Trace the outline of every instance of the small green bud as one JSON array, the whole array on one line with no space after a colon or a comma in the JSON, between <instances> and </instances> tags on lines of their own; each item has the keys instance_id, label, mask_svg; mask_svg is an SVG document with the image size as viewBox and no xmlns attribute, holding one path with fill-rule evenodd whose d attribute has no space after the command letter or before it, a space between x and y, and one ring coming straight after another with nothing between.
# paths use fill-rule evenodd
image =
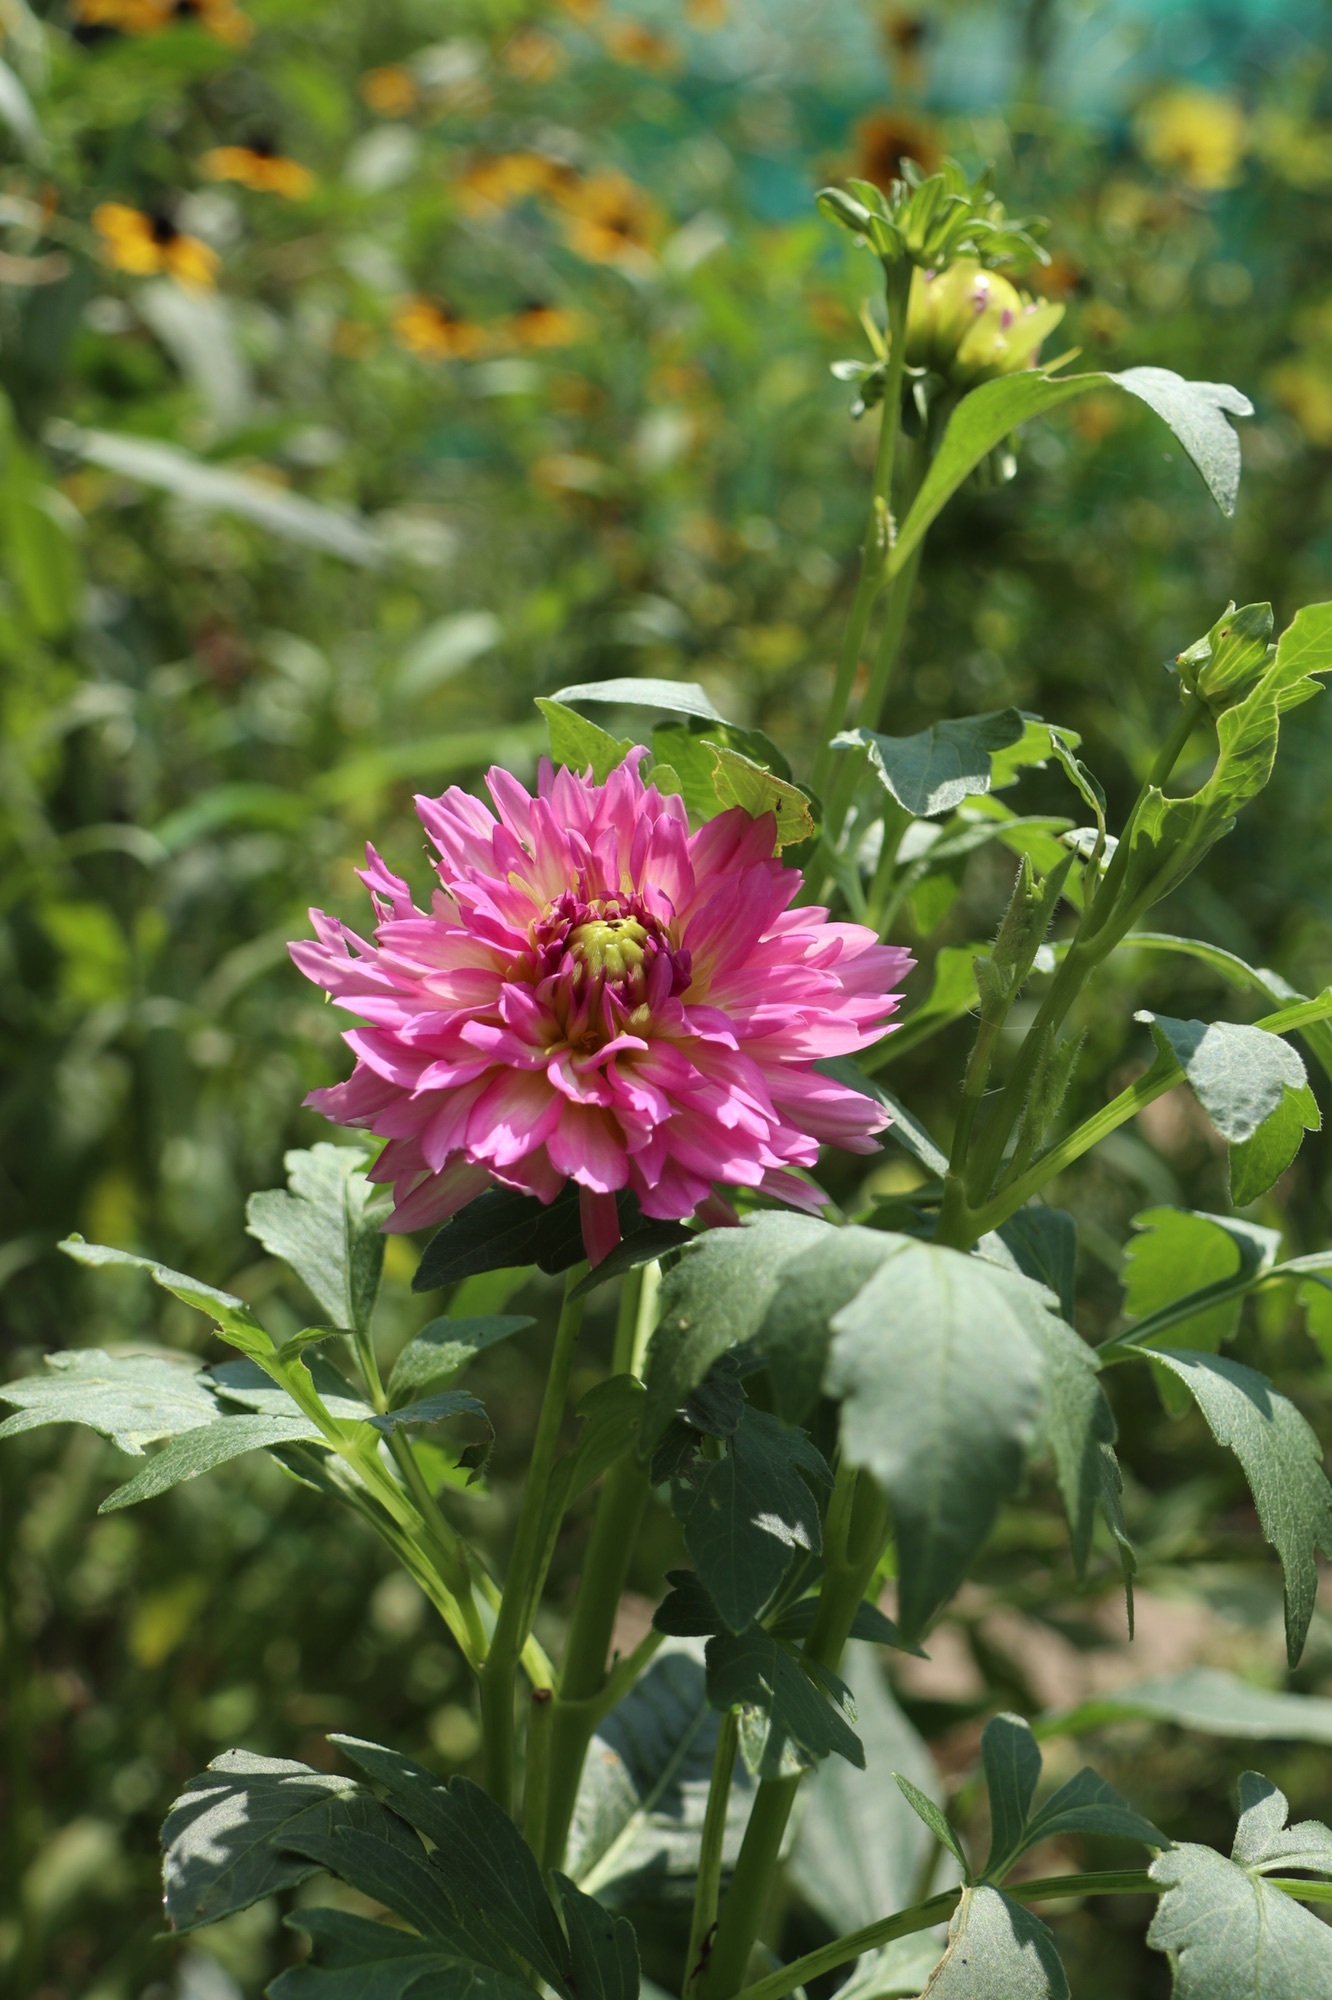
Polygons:
<instances>
[{"instance_id":1,"label":"small green bud","mask_svg":"<svg viewBox=\"0 0 1332 2000\"><path fill-rule=\"evenodd\" d=\"M997 935L991 958L996 968L1009 972L1026 958L1032 925L1036 918L1041 899L1035 889L1032 865L1029 857L1024 855L1021 860L1008 905Z\"/></svg>"},{"instance_id":2,"label":"small green bud","mask_svg":"<svg viewBox=\"0 0 1332 2000\"><path fill-rule=\"evenodd\" d=\"M906 364L930 369L960 388L1034 366L1041 343L1063 317L1064 305L1053 301L1036 302L1022 294L1001 274L983 267L976 258L959 259L940 272L917 270L913 273L908 309Z\"/></svg>"},{"instance_id":3,"label":"small green bud","mask_svg":"<svg viewBox=\"0 0 1332 2000\"><path fill-rule=\"evenodd\" d=\"M1272 638L1274 619L1270 603L1255 603L1237 609L1232 602L1202 642L1188 652L1189 666L1194 675L1192 686L1216 715L1243 697L1260 677L1276 654ZM1204 656L1194 659L1200 648L1206 648ZM1181 665L1181 676L1185 678L1185 668Z\"/></svg>"}]
</instances>

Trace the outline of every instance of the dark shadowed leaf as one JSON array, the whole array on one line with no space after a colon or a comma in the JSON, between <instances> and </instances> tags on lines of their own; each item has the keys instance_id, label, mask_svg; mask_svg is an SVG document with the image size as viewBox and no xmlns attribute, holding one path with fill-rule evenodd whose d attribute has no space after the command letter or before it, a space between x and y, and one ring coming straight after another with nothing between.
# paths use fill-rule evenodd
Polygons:
<instances>
[{"instance_id":1,"label":"dark shadowed leaf","mask_svg":"<svg viewBox=\"0 0 1332 2000\"><path fill-rule=\"evenodd\" d=\"M304 1764L230 1749L190 1782L173 1805L162 1828L165 1913L174 1931L184 1932L216 1921L313 1874L317 1864L282 1850L279 1839L288 1824L328 1795L343 1796L359 1789L353 1779L316 1772Z\"/></svg>"},{"instance_id":2,"label":"dark shadowed leaf","mask_svg":"<svg viewBox=\"0 0 1332 2000\"><path fill-rule=\"evenodd\" d=\"M761 1613L778 1590L798 1549L817 1553L821 1547L820 1511L811 1482L830 1487L833 1478L822 1456L804 1433L763 1412L748 1408L719 1460L709 1462L700 1483L689 1491L684 1538L704 1584L732 1632L742 1632Z\"/></svg>"},{"instance_id":3,"label":"dark shadowed leaf","mask_svg":"<svg viewBox=\"0 0 1332 2000\"><path fill-rule=\"evenodd\" d=\"M1009 1863L1021 1851L1026 1823L1042 1764L1041 1753L1029 1725L1019 1716L1004 1713L992 1717L983 1728L981 1751L991 1819L991 1845L984 1872L987 1877L1001 1879Z\"/></svg>"},{"instance_id":4,"label":"dark shadowed leaf","mask_svg":"<svg viewBox=\"0 0 1332 2000\"><path fill-rule=\"evenodd\" d=\"M572 1963L570 1983L579 2000L637 2000L640 1985L637 1947L634 1930L625 1918L615 1915L577 1887L567 1876L555 1871L551 1878L563 1915Z\"/></svg>"},{"instance_id":5,"label":"dark shadowed leaf","mask_svg":"<svg viewBox=\"0 0 1332 2000\"><path fill-rule=\"evenodd\" d=\"M310 1936L313 1948L310 1961L282 1972L267 1988L270 2000L426 2000L429 1994L449 1995L449 2000L529 2000L533 1989L517 1970L507 1973L453 1956L437 1942L415 1936L410 1932L337 1909L316 1907L295 1912L287 1922Z\"/></svg>"},{"instance_id":6,"label":"dark shadowed leaf","mask_svg":"<svg viewBox=\"0 0 1332 2000\"><path fill-rule=\"evenodd\" d=\"M812 1665L757 1626L742 1634L721 1633L706 1642L708 1697L717 1709L739 1710L741 1751L748 1769L763 1779L790 1775L834 1752L863 1769L865 1761L863 1746L850 1724L856 1714L847 1688L835 1675Z\"/></svg>"},{"instance_id":7,"label":"dark shadowed leaf","mask_svg":"<svg viewBox=\"0 0 1332 2000\"><path fill-rule=\"evenodd\" d=\"M549 1206L513 1190L496 1187L477 1197L440 1229L427 1246L411 1285L415 1291L427 1291L488 1271L535 1264L550 1275L566 1271L585 1257L576 1184L570 1182ZM626 1240L646 1228L633 1196L624 1192L617 1197L622 1232Z\"/></svg>"}]
</instances>

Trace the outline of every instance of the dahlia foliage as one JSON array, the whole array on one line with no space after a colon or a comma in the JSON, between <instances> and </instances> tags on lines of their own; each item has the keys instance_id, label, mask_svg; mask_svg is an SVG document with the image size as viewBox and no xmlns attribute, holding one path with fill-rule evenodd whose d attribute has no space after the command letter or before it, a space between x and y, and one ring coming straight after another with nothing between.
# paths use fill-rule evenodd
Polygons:
<instances>
[{"instance_id":1,"label":"dahlia foliage","mask_svg":"<svg viewBox=\"0 0 1332 2000\"><path fill-rule=\"evenodd\" d=\"M585 1247L596 1262L619 1240L616 1193L630 1190L645 1217L727 1219L714 1188L749 1188L816 1210L824 1198L806 1178L824 1142L866 1153L887 1117L874 1100L820 1072L817 1060L860 1052L884 1034L912 957L859 924L830 921L825 908L791 906L803 877L774 856L775 821L732 807L691 833L682 799L643 781L637 749L601 783L543 762L535 798L501 768L488 774L495 811L459 788L415 803L437 853L439 884L425 913L372 849L364 875L378 919L372 943L318 910L311 913L318 940L290 947L300 969L363 1023L344 1036L358 1060L348 1082L314 1092L309 1101L338 1122L367 1128L388 1142L371 1173L394 1187L393 1230L439 1223L495 1182L552 1202L569 1180L579 1184Z\"/></svg>"}]
</instances>

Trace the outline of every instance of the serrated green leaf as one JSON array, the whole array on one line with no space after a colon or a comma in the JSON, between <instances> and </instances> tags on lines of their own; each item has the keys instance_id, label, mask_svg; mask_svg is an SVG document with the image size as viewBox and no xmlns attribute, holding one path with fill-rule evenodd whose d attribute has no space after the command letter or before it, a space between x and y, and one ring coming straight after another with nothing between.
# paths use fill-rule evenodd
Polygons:
<instances>
[{"instance_id":1,"label":"serrated green leaf","mask_svg":"<svg viewBox=\"0 0 1332 2000\"><path fill-rule=\"evenodd\" d=\"M247 1230L268 1252L286 1262L337 1326L366 1333L370 1326L382 1271L385 1242L380 1226L388 1210L382 1191L367 1179L365 1155L360 1149L320 1143L306 1151L289 1151L284 1157L289 1189L255 1193L247 1204Z\"/></svg>"},{"instance_id":2,"label":"serrated green leaf","mask_svg":"<svg viewBox=\"0 0 1332 2000\"><path fill-rule=\"evenodd\" d=\"M401 1350L390 1374L387 1391L391 1406L409 1395L447 1381L483 1350L535 1324L530 1315L490 1315L464 1318L437 1317L428 1322Z\"/></svg>"},{"instance_id":3,"label":"serrated green leaf","mask_svg":"<svg viewBox=\"0 0 1332 2000\"><path fill-rule=\"evenodd\" d=\"M595 782L604 783L610 771L620 763L634 746L633 738L617 739L558 700L536 697L536 705L546 720L553 761L581 773L590 768Z\"/></svg>"},{"instance_id":4,"label":"serrated green leaf","mask_svg":"<svg viewBox=\"0 0 1332 2000\"><path fill-rule=\"evenodd\" d=\"M1032 1912L988 1884L965 1889L950 1926L948 1949L920 1996L920 2000L1069 2000L1069 1987L1050 1930Z\"/></svg>"},{"instance_id":5,"label":"serrated green leaf","mask_svg":"<svg viewBox=\"0 0 1332 2000\"><path fill-rule=\"evenodd\" d=\"M1184 1381L1218 1442L1233 1450L1248 1480L1265 1538L1276 1548L1283 1567L1287 1655L1292 1666L1300 1657L1312 1614L1318 1585L1316 1550L1332 1555L1332 1490L1323 1470L1320 1442L1300 1412L1258 1372L1226 1358L1153 1347L1145 1352Z\"/></svg>"},{"instance_id":6,"label":"serrated green leaf","mask_svg":"<svg viewBox=\"0 0 1332 2000\"><path fill-rule=\"evenodd\" d=\"M109 1513L146 1500L252 1450L282 1444L323 1442L320 1431L302 1416L224 1415L198 1428L178 1435L151 1459L143 1471L111 1493L100 1505L98 1513Z\"/></svg>"},{"instance_id":7,"label":"serrated green leaf","mask_svg":"<svg viewBox=\"0 0 1332 2000\"><path fill-rule=\"evenodd\" d=\"M991 1819L991 1845L984 1871L985 1878L999 1879L1022 1849L1028 1815L1042 1767L1042 1755L1029 1725L1015 1714L1001 1713L990 1718L982 1733L981 1752Z\"/></svg>"},{"instance_id":8,"label":"serrated green leaf","mask_svg":"<svg viewBox=\"0 0 1332 2000\"><path fill-rule=\"evenodd\" d=\"M197 1428L221 1414L206 1372L192 1359L142 1355L109 1355L100 1349L74 1349L44 1357L48 1374L24 1378L0 1386L0 1400L16 1405L16 1413L0 1423L0 1439L52 1423L74 1422L92 1428L128 1454L142 1456L144 1445Z\"/></svg>"},{"instance_id":9,"label":"serrated green leaf","mask_svg":"<svg viewBox=\"0 0 1332 2000\"><path fill-rule=\"evenodd\" d=\"M1302 1091L1307 1081L1300 1055L1279 1037L1255 1026L1225 1022L1206 1024L1138 1012L1134 1018L1149 1025L1158 1049L1173 1056L1198 1100L1220 1134L1233 1144L1248 1140L1279 1107L1286 1090Z\"/></svg>"},{"instance_id":10,"label":"serrated green leaf","mask_svg":"<svg viewBox=\"0 0 1332 2000\"><path fill-rule=\"evenodd\" d=\"M1169 1956L1174 1969L1174 2000L1298 2000L1332 1990L1332 1930L1261 1876L1207 1848L1184 1842L1158 1857L1148 1872L1163 1893L1148 1934L1148 1942Z\"/></svg>"},{"instance_id":11,"label":"serrated green leaf","mask_svg":"<svg viewBox=\"0 0 1332 2000\"><path fill-rule=\"evenodd\" d=\"M160 1287L209 1317L223 1338L244 1353L265 1356L273 1352L273 1342L246 1302L145 1257L107 1246L87 1243L77 1234L61 1242L57 1247L77 1262L95 1268L114 1266L143 1270Z\"/></svg>"},{"instance_id":12,"label":"serrated green leaf","mask_svg":"<svg viewBox=\"0 0 1332 2000\"><path fill-rule=\"evenodd\" d=\"M568 1871L587 1891L612 1902L649 1890L676 1903L692 1895L718 1728L718 1717L708 1700L702 1647L685 1640L667 1640L630 1693L598 1724L580 1784L568 1849ZM733 1867L753 1799L753 1783L743 1766L737 1770L728 1801L723 1856L726 1868Z\"/></svg>"},{"instance_id":13,"label":"serrated green leaf","mask_svg":"<svg viewBox=\"0 0 1332 2000\"><path fill-rule=\"evenodd\" d=\"M1332 1829L1317 1821L1304 1821L1288 1827L1288 1801L1280 1789L1262 1774L1250 1771L1241 1774L1238 1790L1241 1810L1232 1850L1232 1859L1242 1866L1263 1872L1276 1871L1286 1874L1294 1870L1332 1877Z\"/></svg>"},{"instance_id":14,"label":"serrated green leaf","mask_svg":"<svg viewBox=\"0 0 1332 2000\"><path fill-rule=\"evenodd\" d=\"M852 1302L835 1314L826 1388L842 1399L842 1446L850 1462L867 1467L886 1489L893 1506L899 1556L899 1625L908 1642L916 1642L960 1582L1005 1498L1015 1491L1042 1419L1047 1344L1068 1334L1028 1282L981 1259L883 1232L889 1257Z\"/></svg>"},{"instance_id":15,"label":"serrated green leaf","mask_svg":"<svg viewBox=\"0 0 1332 2000\"><path fill-rule=\"evenodd\" d=\"M286 1826L327 1794L342 1795L358 1789L353 1779L317 1772L307 1765L231 1749L213 1761L203 1773L191 1779L171 1808L162 1828L164 1904L173 1932L185 1933L247 1908L260 1899L299 1882L316 1872L316 1864L281 1849L280 1837Z\"/></svg>"},{"instance_id":16,"label":"serrated green leaf","mask_svg":"<svg viewBox=\"0 0 1332 2000\"><path fill-rule=\"evenodd\" d=\"M895 1624L875 1605L866 1600L856 1608L848 1638L912 1653L917 1657L929 1657L919 1648L905 1645ZM769 1625L774 1636L790 1639L805 1639L812 1628L818 1601L817 1596L808 1596L799 1600Z\"/></svg>"},{"instance_id":17,"label":"serrated green leaf","mask_svg":"<svg viewBox=\"0 0 1332 2000\"><path fill-rule=\"evenodd\" d=\"M797 1550L818 1553L822 1545L819 1508L811 1482L831 1487L832 1476L822 1456L803 1432L790 1428L775 1417L748 1407L720 1459L711 1462L699 1486L690 1493L684 1539L704 1584L730 1630L739 1634L759 1616L780 1588Z\"/></svg>"},{"instance_id":18,"label":"serrated green leaf","mask_svg":"<svg viewBox=\"0 0 1332 2000\"><path fill-rule=\"evenodd\" d=\"M864 1769L864 1748L850 1724L855 1714L849 1691L837 1676L792 1651L756 1626L741 1634L721 1633L708 1640L706 1648L708 1698L718 1710L737 1709L740 1717L740 1748L750 1772L764 1779L793 1775L833 1752Z\"/></svg>"},{"instance_id":19,"label":"serrated green leaf","mask_svg":"<svg viewBox=\"0 0 1332 2000\"><path fill-rule=\"evenodd\" d=\"M1024 736L1027 721L1017 709L1011 709L937 723L910 737L891 737L864 729L851 730L833 738L834 747L867 749L870 766L892 798L915 818L931 818L954 810L967 796L986 793L991 787L991 754L1018 743Z\"/></svg>"}]
</instances>

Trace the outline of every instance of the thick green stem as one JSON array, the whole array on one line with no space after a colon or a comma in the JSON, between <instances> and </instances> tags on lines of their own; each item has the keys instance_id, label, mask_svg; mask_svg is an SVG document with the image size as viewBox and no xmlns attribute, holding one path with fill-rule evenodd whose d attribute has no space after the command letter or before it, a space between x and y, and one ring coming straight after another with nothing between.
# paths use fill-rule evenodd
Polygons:
<instances>
[{"instance_id":1,"label":"thick green stem","mask_svg":"<svg viewBox=\"0 0 1332 2000\"><path fill-rule=\"evenodd\" d=\"M811 781L815 792L824 792L833 761L831 742L847 721L864 636L873 604L885 577L885 564L891 547L890 509L892 480L900 422L907 309L912 267L907 262L890 267L887 276L887 310L889 347L870 509L863 543L857 587L844 636Z\"/></svg>"},{"instance_id":2,"label":"thick green stem","mask_svg":"<svg viewBox=\"0 0 1332 2000\"><path fill-rule=\"evenodd\" d=\"M872 1480L844 1462L839 1469L825 1529L825 1574L813 1623L803 1650L811 1660L834 1671L839 1663L855 1617L881 1557L888 1530L887 1504ZM729 2000L743 1981L772 1888L785 1830L799 1789L800 1777L766 1780L759 1786L712 1948L696 1989L701 2000Z\"/></svg>"},{"instance_id":3,"label":"thick green stem","mask_svg":"<svg viewBox=\"0 0 1332 2000\"><path fill-rule=\"evenodd\" d=\"M549 1689L535 1689L531 1698L527 1731L523 1802L523 1832L539 1863L544 1863L544 1846L549 1787L551 1732L554 1701Z\"/></svg>"},{"instance_id":4,"label":"thick green stem","mask_svg":"<svg viewBox=\"0 0 1332 2000\"><path fill-rule=\"evenodd\" d=\"M640 1523L650 1492L647 1470L632 1451L609 1471L602 1485L569 1629L552 1727L551 1768L545 1850L553 1867L561 1865L585 1755L598 1719L595 1698L603 1688L614 1623ZM659 1268L655 1263L627 1278L618 1319L613 1364L615 1373L636 1372L655 1316Z\"/></svg>"},{"instance_id":5,"label":"thick green stem","mask_svg":"<svg viewBox=\"0 0 1332 2000\"><path fill-rule=\"evenodd\" d=\"M731 1788L738 1741L738 1716L732 1709L721 1717L714 1757L699 1856L697 1883L682 1988L683 2000L690 2000L691 1991L702 1971L717 1919L725 1837Z\"/></svg>"},{"instance_id":6,"label":"thick green stem","mask_svg":"<svg viewBox=\"0 0 1332 2000\"><path fill-rule=\"evenodd\" d=\"M481 1677L482 1728L487 1790L507 1810L512 1810L513 1792L515 1680L518 1662L530 1629L533 1587L545 1540L545 1515L549 1484L567 1401L573 1358L582 1319L583 1300L573 1295L586 1267L579 1264L569 1273L535 1437L533 1441L513 1547L496 1624Z\"/></svg>"}]
</instances>

